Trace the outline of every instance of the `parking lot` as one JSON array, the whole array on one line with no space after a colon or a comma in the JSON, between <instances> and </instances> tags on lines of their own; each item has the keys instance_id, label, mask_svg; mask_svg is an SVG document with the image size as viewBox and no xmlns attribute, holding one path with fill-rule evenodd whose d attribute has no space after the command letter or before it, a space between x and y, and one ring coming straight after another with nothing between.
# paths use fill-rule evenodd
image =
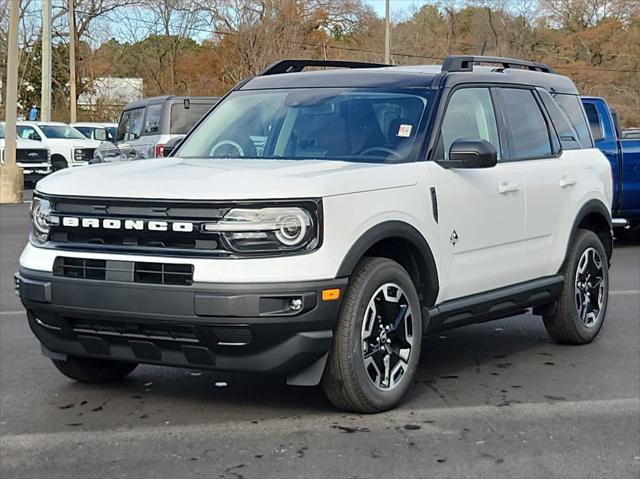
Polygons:
<instances>
[{"instance_id":1,"label":"parking lot","mask_svg":"<svg viewBox=\"0 0 640 479\"><path fill-rule=\"evenodd\" d=\"M0 477L180 477L184 475L227 478L256 477L581 477L637 478L640 473L640 245L617 245L613 260L609 309L604 329L593 344L579 347L559 346L550 340L539 318L526 314L426 338L417 379L403 404L394 411L370 416L348 415L335 411L319 389L285 387L281 380L256 376L228 376L198 371L141 366L122 383L107 385L76 384L58 373L40 351L13 289L12 277L28 230L28 204L0 207L0 296L1 454Z\"/></svg>"}]
</instances>

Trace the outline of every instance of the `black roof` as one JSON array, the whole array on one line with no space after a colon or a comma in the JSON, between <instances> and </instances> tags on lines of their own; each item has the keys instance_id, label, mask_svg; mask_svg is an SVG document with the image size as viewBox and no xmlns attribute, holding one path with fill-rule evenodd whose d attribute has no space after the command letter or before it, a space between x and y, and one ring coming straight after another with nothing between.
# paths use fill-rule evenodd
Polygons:
<instances>
[{"instance_id":1,"label":"black roof","mask_svg":"<svg viewBox=\"0 0 640 479\"><path fill-rule=\"evenodd\" d=\"M530 68L510 67L506 60L515 61L510 59L505 59L505 63L497 68L482 66L467 69L459 68L452 71L443 71L442 65L403 66L387 66L337 69L331 70L298 71L291 73L270 73L255 77L240 86L239 90L249 90L283 88L316 88L327 87L350 88L431 88L437 77L440 86L449 87L469 83L487 83L525 85L545 88L549 91L558 93L577 94L578 92L572 81L567 77L553 73L552 69L543 65L523 61L521 65L530 65Z\"/></svg>"}]
</instances>

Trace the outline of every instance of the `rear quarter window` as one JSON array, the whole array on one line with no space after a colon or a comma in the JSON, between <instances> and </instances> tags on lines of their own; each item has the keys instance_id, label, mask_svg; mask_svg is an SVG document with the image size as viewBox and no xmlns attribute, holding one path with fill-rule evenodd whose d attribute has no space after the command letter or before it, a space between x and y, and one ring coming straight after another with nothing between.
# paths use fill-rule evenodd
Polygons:
<instances>
[{"instance_id":1,"label":"rear quarter window","mask_svg":"<svg viewBox=\"0 0 640 479\"><path fill-rule=\"evenodd\" d=\"M579 142L583 148L593 148L593 143L592 138L590 133L590 129L586 120L582 104L578 96L566 94L556 94L553 98L568 118L578 135Z\"/></svg>"},{"instance_id":2,"label":"rear quarter window","mask_svg":"<svg viewBox=\"0 0 640 479\"><path fill-rule=\"evenodd\" d=\"M171 105L170 120L170 134L187 134L191 129L213 106L214 104L190 103L189 108L186 108L183 102Z\"/></svg>"}]
</instances>

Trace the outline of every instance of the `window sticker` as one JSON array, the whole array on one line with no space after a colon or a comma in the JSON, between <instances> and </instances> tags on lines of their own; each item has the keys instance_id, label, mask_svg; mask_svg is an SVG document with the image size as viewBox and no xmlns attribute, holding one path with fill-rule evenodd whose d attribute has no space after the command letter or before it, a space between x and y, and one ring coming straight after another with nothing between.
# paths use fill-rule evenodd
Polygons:
<instances>
[{"instance_id":1,"label":"window sticker","mask_svg":"<svg viewBox=\"0 0 640 479\"><path fill-rule=\"evenodd\" d=\"M397 137L400 137L407 138L411 136L412 126L413 125L407 124L401 124L398 130Z\"/></svg>"}]
</instances>

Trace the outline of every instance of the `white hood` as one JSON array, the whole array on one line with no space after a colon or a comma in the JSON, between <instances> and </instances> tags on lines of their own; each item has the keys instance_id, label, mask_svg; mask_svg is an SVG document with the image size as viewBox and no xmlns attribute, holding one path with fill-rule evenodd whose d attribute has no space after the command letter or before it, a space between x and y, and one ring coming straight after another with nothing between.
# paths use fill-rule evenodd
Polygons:
<instances>
[{"instance_id":1,"label":"white hood","mask_svg":"<svg viewBox=\"0 0 640 479\"><path fill-rule=\"evenodd\" d=\"M272 160L164 158L94 165L76 169L64 169L38 182L38 192L54 195L124 198L228 200L322 197L412 185L418 180L417 167L415 163L393 165L319 160Z\"/></svg>"},{"instance_id":2,"label":"white hood","mask_svg":"<svg viewBox=\"0 0 640 479\"><path fill-rule=\"evenodd\" d=\"M37 141L25 139L17 139L17 148L20 149L48 149L47 145L40 141Z\"/></svg>"},{"instance_id":3,"label":"white hood","mask_svg":"<svg viewBox=\"0 0 640 479\"><path fill-rule=\"evenodd\" d=\"M48 149L47 145L39 141L30 140L18 138L16 139L17 145L17 149ZM0 148L5 148L5 139L0 137Z\"/></svg>"},{"instance_id":4,"label":"white hood","mask_svg":"<svg viewBox=\"0 0 640 479\"><path fill-rule=\"evenodd\" d=\"M85 148L91 148L96 149L101 145L101 141L86 139L71 139L63 138L59 139L55 138L47 138L46 141L56 145L62 146L62 145L76 149Z\"/></svg>"}]
</instances>

